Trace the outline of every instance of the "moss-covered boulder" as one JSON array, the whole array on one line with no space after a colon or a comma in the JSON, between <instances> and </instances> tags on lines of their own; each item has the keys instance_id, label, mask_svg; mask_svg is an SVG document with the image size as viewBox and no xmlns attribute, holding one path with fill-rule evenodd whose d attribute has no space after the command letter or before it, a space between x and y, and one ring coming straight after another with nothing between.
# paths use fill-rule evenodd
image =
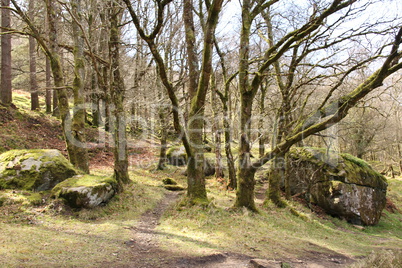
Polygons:
<instances>
[{"instance_id":1,"label":"moss-covered boulder","mask_svg":"<svg viewBox=\"0 0 402 268\"><path fill-rule=\"evenodd\" d=\"M185 190L185 188L177 183L174 179L170 178L165 178L161 181L163 182L163 187L168 190L173 191L180 191Z\"/></svg>"},{"instance_id":2,"label":"moss-covered boulder","mask_svg":"<svg viewBox=\"0 0 402 268\"><path fill-rule=\"evenodd\" d=\"M168 161L168 164L176 166L182 166L186 165L187 161L187 155L183 146L179 147L173 146L172 147L168 149L166 153L166 157Z\"/></svg>"},{"instance_id":3,"label":"moss-covered boulder","mask_svg":"<svg viewBox=\"0 0 402 268\"><path fill-rule=\"evenodd\" d=\"M302 194L309 202L317 204L325 210L328 214L343 218L354 224L373 225L378 223L386 203L386 197L387 183L385 177L380 174L373 169L365 161L347 154L341 154L323 149L313 148L295 148L290 151L289 156L289 181L290 189L292 194Z\"/></svg>"},{"instance_id":4,"label":"moss-covered boulder","mask_svg":"<svg viewBox=\"0 0 402 268\"><path fill-rule=\"evenodd\" d=\"M76 170L66 158L57 150L48 150L37 149L33 150L10 150L0 155L0 189L20 189L38 191L43 191L51 189L57 184L77 174Z\"/></svg>"},{"instance_id":5,"label":"moss-covered boulder","mask_svg":"<svg viewBox=\"0 0 402 268\"><path fill-rule=\"evenodd\" d=\"M93 208L106 203L115 195L117 187L117 182L114 178L110 177L106 177L90 175L77 175L62 182L55 186L52 192L54 196L60 198L64 199L69 206L75 208Z\"/></svg>"}]
</instances>

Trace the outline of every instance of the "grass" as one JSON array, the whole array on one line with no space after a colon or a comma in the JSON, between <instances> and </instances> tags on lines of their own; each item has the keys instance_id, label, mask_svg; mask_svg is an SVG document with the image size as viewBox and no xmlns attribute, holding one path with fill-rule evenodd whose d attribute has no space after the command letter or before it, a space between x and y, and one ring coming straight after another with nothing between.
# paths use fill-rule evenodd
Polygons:
<instances>
[{"instance_id":1,"label":"grass","mask_svg":"<svg viewBox=\"0 0 402 268\"><path fill-rule=\"evenodd\" d=\"M245 210L231 210L235 196L234 192L226 191L225 186L211 178L207 180L210 205L201 207L183 207L181 202L167 211L157 229L159 235L159 245L168 252L185 256L198 256L221 252L232 252L265 259L269 258L285 260L314 256L320 253L331 254L338 253L354 258L369 257L355 263L353 267L402 267L399 251L402 247L402 214L385 211L378 225L360 229L342 220L328 216L320 217L298 203L290 202L291 207L297 211L300 216L295 216L290 208L279 209L271 205L262 206L261 199L258 203L260 213L256 214ZM57 267L63 265L82 267L118 267L133 265L136 261L130 253L131 249L123 243L132 239L132 229L144 212L154 207L166 192L162 186L162 180L167 177L172 178L182 185L186 185L186 178L181 175L182 168L169 166L165 171L155 171L153 165L146 169L134 167L130 169L131 184L125 187L124 192L115 197L105 206L90 210L86 209L78 211L68 209L56 200L48 199L49 193L40 194L24 191L0 190L0 267ZM33 144L32 137L22 139L14 133L21 133L19 124L8 123L7 128L0 128L0 144L9 143L4 149L23 147ZM402 178L388 180L388 196L397 207L402 209ZM112 167L90 171L93 175L109 177L112 173ZM17 115L25 119L28 112L30 117L41 116L36 112L22 111ZM29 108L29 103L22 98L14 102L19 107ZM209 153L206 157L214 157L213 153ZM28 126L35 127L34 122ZM258 154L254 148L253 154Z\"/></svg>"},{"instance_id":2,"label":"grass","mask_svg":"<svg viewBox=\"0 0 402 268\"><path fill-rule=\"evenodd\" d=\"M279 209L271 205L259 207L260 213L256 214L243 210L230 210L236 193L226 191L222 185L211 177L208 181L208 195L211 201L210 205L205 207L182 207L179 201L175 207L167 211L157 229L160 234L159 244L165 251L185 256L199 256L222 252L231 252L261 258L288 260L323 254L339 253L353 258L370 257L356 267L369 267L367 263L381 263L390 254L397 256L398 249L402 248L402 214L385 212L378 226L366 227L362 230L355 227L342 220L327 216L323 220L298 203L290 202L291 206L306 217L295 217L289 208ZM124 266L136 262L131 258L130 249L123 243L131 239L131 227L135 226L141 214L154 206L164 193L162 180L167 177L175 179L178 183L186 185L186 178L180 174L181 169L169 166L168 170L158 171L151 169L132 169L130 173L133 183L126 187L125 191L114 199L106 206L88 210L59 212L61 207L55 202L45 206L39 202L40 198L34 196L32 203L29 192L0 191L0 199L4 205L0 207L0 227L2 231L0 238L0 266L19 267L27 265L31 267L56 266L63 262L71 266L97 267L102 266ZM389 179L389 196L397 207L402 207L402 179ZM96 175L107 175L111 170L95 170ZM394 257L393 262L399 262L398 258Z\"/></svg>"},{"instance_id":3,"label":"grass","mask_svg":"<svg viewBox=\"0 0 402 268\"><path fill-rule=\"evenodd\" d=\"M209 195L215 204L206 209L202 209L198 207L192 207L183 209L179 207L169 212L162 223L158 228L164 235L162 244L167 248L190 254L203 254L210 251L228 251L263 258L299 258L308 255L313 252L320 252L327 253L336 252L353 258L365 256L373 251L378 251L384 248L396 250L402 248L402 214L386 212L379 225L365 228L361 230L340 219L327 216L327 219L321 219L302 206L292 202L292 206L308 217L295 217L289 209L278 209L272 206L266 208L260 207L260 214L255 214L241 210L233 211L228 208L234 198L234 193L228 193L219 188L209 185ZM397 206L402 206L401 198L402 192L402 180L390 180L390 196L395 199Z\"/></svg>"},{"instance_id":4,"label":"grass","mask_svg":"<svg viewBox=\"0 0 402 268\"><path fill-rule=\"evenodd\" d=\"M130 228L134 226L142 213L154 206L163 195L165 190L157 184L158 178L152 178L142 179L147 176L141 170L130 174L133 181L122 194L112 199L107 206L91 210L71 211L64 211L60 213L61 206L57 202L43 206L34 206L28 204L28 192L0 191L0 198L3 204L0 208L0 227L2 231L0 237L0 267L19 267L29 265L29 267L54 267L66 263L70 266L87 267L107 266L107 262L113 267L135 262L135 260L130 259L130 248L123 243L130 240L132 232ZM14 195L14 199L9 198L5 199L6 195Z\"/></svg>"}]
</instances>

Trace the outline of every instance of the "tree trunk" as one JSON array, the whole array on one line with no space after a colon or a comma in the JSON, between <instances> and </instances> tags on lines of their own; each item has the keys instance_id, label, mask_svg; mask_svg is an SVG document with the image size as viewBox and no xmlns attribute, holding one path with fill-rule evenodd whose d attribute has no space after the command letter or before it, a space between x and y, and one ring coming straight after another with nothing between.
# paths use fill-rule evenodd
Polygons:
<instances>
[{"instance_id":1,"label":"tree trunk","mask_svg":"<svg viewBox=\"0 0 402 268\"><path fill-rule=\"evenodd\" d=\"M110 4L111 9L110 16L110 31L109 54L111 65L111 75L110 94L114 106L113 115L113 120L114 122L112 131L114 135L114 175L119 185L119 190L123 191L123 185L130 182L128 171L128 158L126 132L126 121L124 109L125 86L120 71L120 66L119 62L120 58L120 31L119 26L121 23L122 11L123 11L115 1L111 1Z\"/></svg>"},{"instance_id":2,"label":"tree trunk","mask_svg":"<svg viewBox=\"0 0 402 268\"><path fill-rule=\"evenodd\" d=\"M212 127L212 133L214 138L215 156L215 176L217 179L225 177L224 176L222 164L221 143L221 132L219 121L219 114L217 102L216 98L217 93L216 82L214 74L212 74L211 79L211 106L213 114Z\"/></svg>"},{"instance_id":3,"label":"tree trunk","mask_svg":"<svg viewBox=\"0 0 402 268\"><path fill-rule=\"evenodd\" d=\"M0 102L4 105L9 107L12 103L12 87L11 64L11 51L12 47L11 40L11 34L1 34L1 75L0 98ZM2 0L2 6L7 8L1 9L1 25L2 27L1 32L3 33L8 32L11 26L11 10L6 7L10 7L10 0Z\"/></svg>"},{"instance_id":4,"label":"tree trunk","mask_svg":"<svg viewBox=\"0 0 402 268\"><path fill-rule=\"evenodd\" d=\"M238 186L237 190L236 195L235 207L245 207L253 211L257 211L255 204L254 197L255 180L254 176L255 174L255 170L252 165L250 155L251 152L249 136L250 137L251 116L252 106L252 99L254 96L248 92L241 95L241 134L240 143L239 147L238 182Z\"/></svg>"},{"instance_id":5,"label":"tree trunk","mask_svg":"<svg viewBox=\"0 0 402 268\"><path fill-rule=\"evenodd\" d=\"M109 69L107 65L102 65L99 71L100 77L98 77L98 84L100 91L101 112L100 115L103 119L103 123L104 125L105 131L110 131L110 94L108 86L109 82ZM100 13L101 24L104 25L101 30L101 36L108 36L108 30L106 25L108 25L108 18L106 8ZM108 45L107 38L101 38L99 48L99 54L104 58L108 58Z\"/></svg>"},{"instance_id":6,"label":"tree trunk","mask_svg":"<svg viewBox=\"0 0 402 268\"><path fill-rule=\"evenodd\" d=\"M167 160L166 156L167 146L167 128L168 126L166 118L168 113L167 112L167 108L165 104L164 103L164 99L165 97L163 93L163 88L161 84L160 86L160 81L157 82L158 88L157 86L158 92L158 97L161 103L160 107L158 107L158 113L161 130L161 136L160 140L161 144L160 151L159 159L157 167L158 170L162 170L165 169L166 160Z\"/></svg>"},{"instance_id":7,"label":"tree trunk","mask_svg":"<svg viewBox=\"0 0 402 268\"><path fill-rule=\"evenodd\" d=\"M224 120L223 122L224 126L225 148L225 152L227 159L229 178L228 189L233 189L233 190L237 188L237 181L235 165L231 147L231 127L228 115L228 109L227 105L228 104L224 105Z\"/></svg>"},{"instance_id":8,"label":"tree trunk","mask_svg":"<svg viewBox=\"0 0 402 268\"><path fill-rule=\"evenodd\" d=\"M231 148L232 136L231 116L230 85L231 81L237 76L236 74L232 75L228 80L226 66L224 56L219 47L219 45L215 40L215 45L216 51L219 56L223 74L224 84L224 94L218 90L216 91L222 103L223 109L223 122L225 145L225 152L227 161L228 169L228 182L227 189L232 190L237 189L237 182L235 165L233 157Z\"/></svg>"},{"instance_id":9,"label":"tree trunk","mask_svg":"<svg viewBox=\"0 0 402 268\"><path fill-rule=\"evenodd\" d=\"M265 100L267 88L263 85L261 85L260 90L261 88L260 105L260 110L258 126L259 136L259 157L262 157L265 153L265 143L266 137L264 129L264 124L265 104Z\"/></svg>"},{"instance_id":10,"label":"tree trunk","mask_svg":"<svg viewBox=\"0 0 402 268\"><path fill-rule=\"evenodd\" d=\"M38 87L36 73L36 43L34 37L30 36L29 39L29 44L30 72L30 82L31 102L31 110L38 110L40 109L39 102ZM33 4L33 1L29 2Z\"/></svg>"},{"instance_id":11,"label":"tree trunk","mask_svg":"<svg viewBox=\"0 0 402 268\"><path fill-rule=\"evenodd\" d=\"M197 91L199 75L198 56L196 45L196 36L193 15L193 0L183 0L183 19L185 31L185 37L187 53L187 62L189 70L189 85L188 90L189 98L191 101L194 97Z\"/></svg>"},{"instance_id":12,"label":"tree trunk","mask_svg":"<svg viewBox=\"0 0 402 268\"><path fill-rule=\"evenodd\" d=\"M53 73L54 85L57 90L58 112L61 119L61 123L68 153L70 160L74 153L72 150L73 148L70 140L67 134L72 130L67 128L68 123L71 119L70 120L70 116L68 98L67 91L64 85L64 78L59 53L59 49L57 41L57 34L54 1L46 0L47 15L49 26L49 50L47 56L49 57L50 61L51 68Z\"/></svg>"},{"instance_id":13,"label":"tree trunk","mask_svg":"<svg viewBox=\"0 0 402 268\"><path fill-rule=\"evenodd\" d=\"M159 159L157 168L158 170L162 170L165 169L166 160L167 142L167 132L166 128L167 126L165 116L166 118L166 113L165 113L163 108L160 108L159 112L159 116L161 128L161 140L160 138L161 143Z\"/></svg>"},{"instance_id":14,"label":"tree trunk","mask_svg":"<svg viewBox=\"0 0 402 268\"><path fill-rule=\"evenodd\" d=\"M34 37L33 36L29 36L29 61L30 77L30 81L31 103L31 110L38 110L40 109L39 102L38 87L36 74L37 70L36 65L36 42ZM35 7L35 2L33 1L29 1L29 9L28 13L31 20L34 21L34 14L33 14Z\"/></svg>"},{"instance_id":15,"label":"tree trunk","mask_svg":"<svg viewBox=\"0 0 402 268\"><path fill-rule=\"evenodd\" d=\"M46 75L45 73L46 85L46 94L45 98L46 106L46 112L47 114L51 114L52 112L52 96L51 91L52 93L51 86L51 73L50 62L47 56L46 59L46 65L45 69Z\"/></svg>"},{"instance_id":16,"label":"tree trunk","mask_svg":"<svg viewBox=\"0 0 402 268\"><path fill-rule=\"evenodd\" d=\"M255 91L249 89L249 77L248 73L249 65L249 46L252 20L250 12L251 6L250 0L244 0L242 8L242 26L240 40L240 48L239 55L240 59L239 68L239 76L240 102L240 140L239 149L238 184L236 195L235 207L245 207L253 211L257 211L255 204L254 199L255 177L254 179L255 171L252 166L250 156L250 135L253 99L255 95Z\"/></svg>"},{"instance_id":17,"label":"tree trunk","mask_svg":"<svg viewBox=\"0 0 402 268\"><path fill-rule=\"evenodd\" d=\"M85 115L86 111L84 106L85 102L84 81L85 77L84 54L84 41L82 36L83 34L80 29L79 24L81 24L82 20L81 0L71 0L72 11L75 17L73 21L74 51L73 49L74 59L74 75L75 75L73 83L74 107L71 131L72 140L73 140L71 149L72 153L70 161L71 161L73 165L86 173L89 173L89 162L88 153L86 148L85 127Z\"/></svg>"}]
</instances>

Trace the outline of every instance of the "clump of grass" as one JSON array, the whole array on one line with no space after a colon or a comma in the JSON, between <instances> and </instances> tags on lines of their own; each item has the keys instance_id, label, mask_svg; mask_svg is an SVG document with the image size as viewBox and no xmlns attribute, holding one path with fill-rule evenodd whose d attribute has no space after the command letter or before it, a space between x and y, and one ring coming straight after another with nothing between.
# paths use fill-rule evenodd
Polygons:
<instances>
[{"instance_id":1,"label":"clump of grass","mask_svg":"<svg viewBox=\"0 0 402 268\"><path fill-rule=\"evenodd\" d=\"M400 250L381 250L372 253L367 257L351 265L351 268L364 268L369 267L376 268L374 267L383 268L391 268L402 267L402 251Z\"/></svg>"}]
</instances>

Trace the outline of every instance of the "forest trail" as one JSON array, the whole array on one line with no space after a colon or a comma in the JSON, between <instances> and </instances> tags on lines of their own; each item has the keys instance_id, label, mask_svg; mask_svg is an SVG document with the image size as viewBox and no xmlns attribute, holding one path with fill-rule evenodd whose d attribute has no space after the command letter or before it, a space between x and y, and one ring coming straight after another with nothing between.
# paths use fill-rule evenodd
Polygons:
<instances>
[{"instance_id":1,"label":"forest trail","mask_svg":"<svg viewBox=\"0 0 402 268\"><path fill-rule=\"evenodd\" d=\"M167 234L156 230L161 218L166 211L171 206L179 199L179 192L167 192L154 208L144 213L135 227L132 228L134 238L124 243L131 248L132 259L133 261L130 267L141 268L187 268L191 267L214 268L224 268L267 267L275 267L312 268L344 267L354 261L347 257L336 252L325 253L313 251L307 253L304 258L283 260L284 261L255 259L251 256L242 255L234 253L223 252L223 253L218 252L210 255L196 257L178 253L173 253L160 247L159 238ZM324 250L328 252L328 248Z\"/></svg>"},{"instance_id":2,"label":"forest trail","mask_svg":"<svg viewBox=\"0 0 402 268\"><path fill-rule=\"evenodd\" d=\"M166 210L178 200L179 196L179 192L167 192L163 198L159 202L154 209L149 210L142 215L137 225L132 228L133 234L133 238L130 240L125 242L126 245L132 248L132 254L133 264L129 267L143 268L147 267L151 268L155 267L166 268L204 267L209 268L228 267L235 268L248 267L251 258L247 256L243 256L229 253L218 253L210 255L198 257L185 256L181 255L176 255L161 248L158 241L159 236L166 235L155 230Z\"/></svg>"}]
</instances>

